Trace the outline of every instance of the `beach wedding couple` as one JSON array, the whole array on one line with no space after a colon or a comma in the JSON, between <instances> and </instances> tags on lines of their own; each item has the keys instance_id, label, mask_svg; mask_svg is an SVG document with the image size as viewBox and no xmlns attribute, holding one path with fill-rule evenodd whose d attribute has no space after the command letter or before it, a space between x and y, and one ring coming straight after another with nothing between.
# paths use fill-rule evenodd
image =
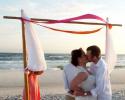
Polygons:
<instances>
[{"instance_id":1,"label":"beach wedding couple","mask_svg":"<svg viewBox=\"0 0 125 100\"><path fill-rule=\"evenodd\" d=\"M112 100L112 93L111 88L110 77L109 72L107 66L105 62L102 58L101 55L101 51L99 47L95 45L88 47L85 54L84 50L82 48L73 50L71 53L71 63L65 66L64 69L64 79L65 89L67 90L66 99L67 100ZM89 62L91 62L91 65L88 67L86 67L86 64Z\"/></svg>"}]
</instances>

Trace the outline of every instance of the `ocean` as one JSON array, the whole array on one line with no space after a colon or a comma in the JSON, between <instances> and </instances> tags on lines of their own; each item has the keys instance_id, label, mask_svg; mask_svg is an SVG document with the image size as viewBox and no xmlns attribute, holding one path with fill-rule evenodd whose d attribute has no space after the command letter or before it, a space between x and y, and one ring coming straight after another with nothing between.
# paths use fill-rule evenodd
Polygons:
<instances>
[{"instance_id":1,"label":"ocean","mask_svg":"<svg viewBox=\"0 0 125 100\"><path fill-rule=\"evenodd\" d=\"M0 70L9 70L7 69L12 70L16 70L14 69L19 70L23 70L23 60L22 53L0 53ZM50 70L50 69L57 70L60 68L57 68L61 66L62 67L69 63L70 61L70 56L71 58L70 54L55 54L47 53L49 54L45 54L45 58L47 63L47 69ZM121 54L123 55L117 55L117 61L115 69L116 68L125 68L125 55ZM102 57L105 58L104 54Z\"/></svg>"}]
</instances>

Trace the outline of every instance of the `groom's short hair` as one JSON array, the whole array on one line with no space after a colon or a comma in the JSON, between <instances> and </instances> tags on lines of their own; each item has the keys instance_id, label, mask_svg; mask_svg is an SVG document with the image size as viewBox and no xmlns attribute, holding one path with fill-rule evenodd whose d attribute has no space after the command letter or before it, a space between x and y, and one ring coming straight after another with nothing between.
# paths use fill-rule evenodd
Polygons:
<instances>
[{"instance_id":1,"label":"groom's short hair","mask_svg":"<svg viewBox=\"0 0 125 100\"><path fill-rule=\"evenodd\" d=\"M101 51L99 47L95 45L93 45L89 47L88 46L87 51L90 51L92 56L96 56L98 59L101 55Z\"/></svg>"}]
</instances>

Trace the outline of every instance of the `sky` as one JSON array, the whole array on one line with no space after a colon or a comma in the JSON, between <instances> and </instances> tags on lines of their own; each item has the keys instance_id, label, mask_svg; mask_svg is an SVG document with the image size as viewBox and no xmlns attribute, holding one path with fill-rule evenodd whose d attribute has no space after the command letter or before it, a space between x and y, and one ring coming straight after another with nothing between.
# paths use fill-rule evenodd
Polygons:
<instances>
[{"instance_id":1,"label":"sky","mask_svg":"<svg viewBox=\"0 0 125 100\"><path fill-rule=\"evenodd\" d=\"M21 25L20 21L17 20L3 19L3 16L20 16L21 14L21 9L24 9L25 13L30 17L35 18L59 19L61 19L73 17L89 13L97 15L105 19L108 17L110 23L116 23L124 25L121 27L113 27L110 33L111 33L114 45L115 50L117 54L125 54L125 45L124 47L125 41L124 42L125 34L125 13L124 15L125 7L125 1L123 0L71 0L1 0L0 3L0 52L22 52L22 42ZM32 25L35 31L39 36L42 45L44 49L45 53L69 53L74 49L82 47L85 51L88 46L94 45L98 45L101 49L103 54L104 52L105 54L105 27L100 31L95 34L81 35L77 35L65 33L58 32L46 29L42 27L36 25ZM63 24L56 24L54 25L47 25L55 28L73 30L77 31L81 30L83 31L85 30L89 30L98 28L101 26L94 26ZM98 22L95 20L87 20L87 21L94 22ZM86 21L85 19L81 21Z\"/></svg>"}]
</instances>

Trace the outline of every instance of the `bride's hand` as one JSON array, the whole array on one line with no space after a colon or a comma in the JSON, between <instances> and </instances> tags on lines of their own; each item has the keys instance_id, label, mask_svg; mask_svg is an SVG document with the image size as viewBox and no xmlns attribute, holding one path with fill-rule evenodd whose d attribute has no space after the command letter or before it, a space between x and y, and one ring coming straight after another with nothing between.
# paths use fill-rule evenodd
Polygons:
<instances>
[{"instance_id":1,"label":"bride's hand","mask_svg":"<svg viewBox=\"0 0 125 100\"><path fill-rule=\"evenodd\" d=\"M74 94L76 96L84 96L84 95L83 91L74 91L73 95Z\"/></svg>"}]
</instances>

